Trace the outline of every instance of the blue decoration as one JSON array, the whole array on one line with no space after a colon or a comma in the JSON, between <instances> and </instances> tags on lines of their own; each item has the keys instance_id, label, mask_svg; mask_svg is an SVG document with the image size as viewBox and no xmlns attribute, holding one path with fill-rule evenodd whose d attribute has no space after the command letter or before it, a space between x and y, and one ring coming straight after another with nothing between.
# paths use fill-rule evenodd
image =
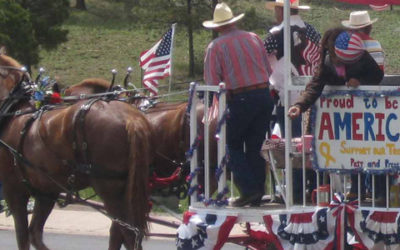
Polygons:
<instances>
[{"instance_id":1,"label":"blue decoration","mask_svg":"<svg viewBox=\"0 0 400 250\"><path fill-rule=\"evenodd\" d=\"M43 88L47 87L48 86L50 82L50 78L49 76L45 76L44 78L40 80L40 87Z\"/></svg>"},{"instance_id":2,"label":"blue decoration","mask_svg":"<svg viewBox=\"0 0 400 250\"><path fill-rule=\"evenodd\" d=\"M190 115L190 111L192 106L192 102L195 91L195 88L197 84L196 81L193 86L190 89L189 98L187 107L186 112L187 115Z\"/></svg>"},{"instance_id":3,"label":"blue decoration","mask_svg":"<svg viewBox=\"0 0 400 250\"><path fill-rule=\"evenodd\" d=\"M219 181L221 174L222 176L224 166L227 164L227 158L228 158L226 154L221 161L220 165L219 166L216 170L215 175L217 179L217 181Z\"/></svg>"},{"instance_id":4,"label":"blue decoration","mask_svg":"<svg viewBox=\"0 0 400 250\"><path fill-rule=\"evenodd\" d=\"M34 100L39 101L43 101L44 99L44 97L45 95L43 91L35 91L34 94Z\"/></svg>"}]
</instances>

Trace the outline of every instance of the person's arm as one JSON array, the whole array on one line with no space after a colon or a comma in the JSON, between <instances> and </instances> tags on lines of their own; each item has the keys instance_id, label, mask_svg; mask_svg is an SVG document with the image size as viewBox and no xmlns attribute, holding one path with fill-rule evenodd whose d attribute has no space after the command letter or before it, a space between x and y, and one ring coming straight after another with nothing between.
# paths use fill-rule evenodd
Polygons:
<instances>
[{"instance_id":1,"label":"person's arm","mask_svg":"<svg viewBox=\"0 0 400 250\"><path fill-rule=\"evenodd\" d=\"M318 99L322 92L325 85L326 81L324 81L326 72L325 75L322 69L319 73L317 73L307 85L304 91L301 95L298 100L294 105L289 108L288 112L288 116L292 119L296 118L297 117L302 113L304 112Z\"/></svg>"},{"instance_id":2,"label":"person's arm","mask_svg":"<svg viewBox=\"0 0 400 250\"><path fill-rule=\"evenodd\" d=\"M306 111L310 106L314 104L316 100L320 97L325 85L337 85L344 84L343 80L340 80L332 67L328 66L331 64L327 57L323 64L320 65L320 69L312 79L307 85L304 91L297 101L294 105L298 106L301 112Z\"/></svg>"},{"instance_id":3,"label":"person's arm","mask_svg":"<svg viewBox=\"0 0 400 250\"><path fill-rule=\"evenodd\" d=\"M217 49L212 42L208 47L206 51L206 53L204 61L204 80L206 84L213 85L217 85L221 82L223 81L222 76L222 71L219 58L218 56Z\"/></svg>"}]
</instances>

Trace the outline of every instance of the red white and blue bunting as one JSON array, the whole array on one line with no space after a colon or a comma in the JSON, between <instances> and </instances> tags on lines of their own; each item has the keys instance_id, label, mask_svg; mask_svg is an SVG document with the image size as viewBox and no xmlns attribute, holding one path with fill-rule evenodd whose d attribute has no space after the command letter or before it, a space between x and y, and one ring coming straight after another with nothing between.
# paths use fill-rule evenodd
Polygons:
<instances>
[{"instance_id":1,"label":"red white and blue bunting","mask_svg":"<svg viewBox=\"0 0 400 250\"><path fill-rule=\"evenodd\" d=\"M228 238L229 234L237 219L237 215L217 214L198 214L187 212L184 215L184 220L178 229L177 235L176 244L178 250L207 249L221 249Z\"/></svg>"},{"instance_id":2,"label":"red white and blue bunting","mask_svg":"<svg viewBox=\"0 0 400 250\"><path fill-rule=\"evenodd\" d=\"M289 249L342 250L350 248L355 249L400 249L400 209L372 208L358 208L355 202L345 202L342 194L336 194L328 207L308 208L301 212L290 211L279 214L267 214L263 216L264 225L250 226L248 234L253 240L260 241L274 245L276 249ZM179 227L177 237L177 249L221 249L223 245L228 239L228 235L238 216L225 215L221 209L214 214L199 214L187 213L183 224Z\"/></svg>"}]
</instances>

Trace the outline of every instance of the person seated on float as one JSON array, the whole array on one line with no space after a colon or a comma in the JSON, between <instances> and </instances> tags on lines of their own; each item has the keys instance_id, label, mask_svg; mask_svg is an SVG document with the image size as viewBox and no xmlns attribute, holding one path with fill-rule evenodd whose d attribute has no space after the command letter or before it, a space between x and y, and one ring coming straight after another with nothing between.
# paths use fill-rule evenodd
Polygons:
<instances>
[{"instance_id":1,"label":"person seated on float","mask_svg":"<svg viewBox=\"0 0 400 250\"><path fill-rule=\"evenodd\" d=\"M355 11L350 13L349 20L343 20L342 23L343 26L352 31L357 33L361 38L365 49L374 59L382 71L384 72L384 52L379 41L375 40L370 36L372 29L372 24L378 20L376 17L372 21L367 11ZM383 205L386 194L386 180L385 175L376 175L375 180L375 185L376 195L378 199L377 201L377 205ZM346 199L352 200L357 198L358 188L358 175L354 174L351 177L351 187L350 191L346 195ZM364 199L366 190L365 186L366 186L365 174L361 174L361 188L362 200Z\"/></svg>"},{"instance_id":2,"label":"person seated on float","mask_svg":"<svg viewBox=\"0 0 400 250\"><path fill-rule=\"evenodd\" d=\"M307 85L304 92L294 105L289 108L288 115L291 119L298 117L301 113L307 110L320 97L325 85L334 85L338 86L343 85L354 88L360 85L376 85L380 83L383 78L384 74L382 69L366 49L363 39L363 35L359 30L339 28L336 28L326 31L322 39L321 46L321 60L319 69L317 73ZM357 187L357 175L352 176L352 193ZM363 14L365 20L371 25L375 20L371 21ZM366 189L362 187L362 190Z\"/></svg>"},{"instance_id":3,"label":"person seated on float","mask_svg":"<svg viewBox=\"0 0 400 250\"><path fill-rule=\"evenodd\" d=\"M326 31L322 39L321 61L319 69L317 73L307 85L303 93L294 105L289 108L288 116L292 119L297 117L303 112L313 105L320 96L323 90L325 85L332 85L339 86L344 85L355 88L360 85L376 85L380 83L383 78L383 72L371 55L366 51L361 38L356 32L349 30L345 30L342 28L335 28ZM348 48L350 43L353 45L351 50Z\"/></svg>"}]
</instances>

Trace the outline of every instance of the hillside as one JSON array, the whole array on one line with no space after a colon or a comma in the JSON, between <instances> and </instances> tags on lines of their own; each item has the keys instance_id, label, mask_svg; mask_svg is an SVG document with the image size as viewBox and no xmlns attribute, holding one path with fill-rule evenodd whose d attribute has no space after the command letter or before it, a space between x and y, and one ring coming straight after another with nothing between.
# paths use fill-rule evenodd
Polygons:
<instances>
[{"instance_id":1,"label":"hillside","mask_svg":"<svg viewBox=\"0 0 400 250\"><path fill-rule=\"evenodd\" d=\"M62 84L69 85L90 77L99 77L111 79L111 69L117 69L119 73L117 77L117 84L122 82L127 67L131 65L134 69L132 81L136 86L140 87L140 70L138 66L138 59L141 52L151 47L168 28L169 24L147 23L145 28L140 23L131 23L124 19L122 13L122 5L113 1L101 0L87 0L88 12L71 9L71 16L64 26L69 30L68 41L58 47L58 49L50 52L42 51L41 55L42 59L40 65L46 69L48 75L59 80ZM368 6L358 6L345 4L330 0L325 1L315 0L301 1L301 3L311 5L313 10L300 12L304 20L314 25L321 33L328 28L340 25L341 20L347 19L351 10L362 9L368 9L372 18L378 17L380 19L374 25L372 36L380 41L386 53L386 74L400 73L400 54L399 50L400 38L400 6L395 6L392 11L377 12L370 10ZM183 25L178 24L174 50L173 73L173 81L177 83L193 80L188 78L188 46L186 30ZM252 31L256 32L264 39L267 28L272 26L274 21L273 13L264 8L265 0L251 0L247 1L238 1L233 9L236 14L253 7L257 16L255 27ZM196 67L196 79L201 79L202 63L204 50L211 38L211 32L198 27L194 34L194 40ZM173 85L174 88L186 88L187 85ZM245 18L243 23L255 20ZM148 25L154 29L147 29Z\"/></svg>"}]
</instances>

